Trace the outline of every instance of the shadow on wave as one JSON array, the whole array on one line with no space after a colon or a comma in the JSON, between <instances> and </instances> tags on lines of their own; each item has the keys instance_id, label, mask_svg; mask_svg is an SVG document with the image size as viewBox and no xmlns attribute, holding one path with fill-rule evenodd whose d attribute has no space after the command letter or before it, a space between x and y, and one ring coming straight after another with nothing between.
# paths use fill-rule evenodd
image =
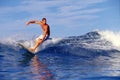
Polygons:
<instances>
[{"instance_id":1,"label":"shadow on wave","mask_svg":"<svg viewBox=\"0 0 120 80\"><path fill-rule=\"evenodd\" d=\"M103 76L99 77L95 77L85 78L83 79L90 80L120 80L120 77L118 76Z\"/></svg>"},{"instance_id":2,"label":"shadow on wave","mask_svg":"<svg viewBox=\"0 0 120 80\"><path fill-rule=\"evenodd\" d=\"M109 56L109 58L111 53L120 52L120 51L114 49L112 50L102 50L88 49L80 47L76 47L76 49L74 46L74 49L69 47L63 46L65 47L59 46L55 46L53 47L49 47L39 52L41 52L45 53L43 52L48 53L54 53L67 54L75 55L79 56L92 57L96 57L101 55L104 56Z\"/></svg>"}]
</instances>

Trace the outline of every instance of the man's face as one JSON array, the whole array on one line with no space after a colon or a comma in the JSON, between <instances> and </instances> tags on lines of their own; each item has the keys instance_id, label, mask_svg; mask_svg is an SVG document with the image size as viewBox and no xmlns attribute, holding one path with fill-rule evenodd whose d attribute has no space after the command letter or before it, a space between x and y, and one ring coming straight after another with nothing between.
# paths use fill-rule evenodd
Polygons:
<instances>
[{"instance_id":1,"label":"man's face","mask_svg":"<svg viewBox=\"0 0 120 80\"><path fill-rule=\"evenodd\" d=\"M47 23L46 22L46 20L42 20L43 24Z\"/></svg>"}]
</instances>

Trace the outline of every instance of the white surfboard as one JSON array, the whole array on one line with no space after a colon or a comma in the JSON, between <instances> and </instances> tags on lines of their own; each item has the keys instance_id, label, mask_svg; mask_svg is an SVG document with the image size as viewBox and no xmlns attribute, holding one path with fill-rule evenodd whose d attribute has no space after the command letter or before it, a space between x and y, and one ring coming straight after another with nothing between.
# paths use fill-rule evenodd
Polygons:
<instances>
[{"instance_id":1,"label":"white surfboard","mask_svg":"<svg viewBox=\"0 0 120 80\"><path fill-rule=\"evenodd\" d=\"M20 42L18 42L19 47L20 46L29 52L33 54L37 53L32 51L22 43Z\"/></svg>"}]
</instances>

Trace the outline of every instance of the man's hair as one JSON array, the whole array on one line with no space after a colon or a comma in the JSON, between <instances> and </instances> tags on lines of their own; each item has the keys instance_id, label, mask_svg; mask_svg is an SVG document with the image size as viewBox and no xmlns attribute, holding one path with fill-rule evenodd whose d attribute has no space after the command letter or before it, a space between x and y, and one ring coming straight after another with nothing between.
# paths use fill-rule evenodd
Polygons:
<instances>
[{"instance_id":1,"label":"man's hair","mask_svg":"<svg viewBox=\"0 0 120 80\"><path fill-rule=\"evenodd\" d=\"M46 20L46 18L42 18L42 22L44 20Z\"/></svg>"}]
</instances>

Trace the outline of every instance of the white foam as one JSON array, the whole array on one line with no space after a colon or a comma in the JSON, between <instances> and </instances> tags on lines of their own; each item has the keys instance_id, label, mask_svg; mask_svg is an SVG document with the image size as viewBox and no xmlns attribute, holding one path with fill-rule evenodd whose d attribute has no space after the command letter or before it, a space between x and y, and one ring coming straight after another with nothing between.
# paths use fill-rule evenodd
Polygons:
<instances>
[{"instance_id":1,"label":"white foam","mask_svg":"<svg viewBox=\"0 0 120 80\"><path fill-rule=\"evenodd\" d=\"M21 43L21 40L23 44L27 47L33 47L35 44L35 39L31 39L27 36L23 35L15 35L8 37L0 40L0 43L7 45L10 45L15 47L19 46L17 45L20 40ZM51 38L53 39L49 39L44 42L39 46L38 51L42 50L48 47L53 45L54 44L55 44L61 40L63 39L61 38ZM32 36L32 38L33 38L33 37Z\"/></svg>"},{"instance_id":2,"label":"white foam","mask_svg":"<svg viewBox=\"0 0 120 80\"><path fill-rule=\"evenodd\" d=\"M62 40L62 38L51 38L53 39L49 39L44 42L40 45L39 50L42 50L48 47L54 46L53 45L58 43L58 42Z\"/></svg>"},{"instance_id":3,"label":"white foam","mask_svg":"<svg viewBox=\"0 0 120 80\"><path fill-rule=\"evenodd\" d=\"M120 50L120 32L116 32L105 30L107 31L99 31L99 33L101 36L101 38L106 40L112 43L113 46L119 48Z\"/></svg>"},{"instance_id":4,"label":"white foam","mask_svg":"<svg viewBox=\"0 0 120 80\"><path fill-rule=\"evenodd\" d=\"M1 42L3 44L14 45L16 43L15 39L9 38L5 39L1 39L0 43Z\"/></svg>"},{"instance_id":5,"label":"white foam","mask_svg":"<svg viewBox=\"0 0 120 80\"><path fill-rule=\"evenodd\" d=\"M0 42L7 45L11 45L16 46L17 42L17 41L22 40L26 40L28 38L24 36L26 35L15 34L17 35L13 35L9 37L1 39Z\"/></svg>"}]
</instances>

